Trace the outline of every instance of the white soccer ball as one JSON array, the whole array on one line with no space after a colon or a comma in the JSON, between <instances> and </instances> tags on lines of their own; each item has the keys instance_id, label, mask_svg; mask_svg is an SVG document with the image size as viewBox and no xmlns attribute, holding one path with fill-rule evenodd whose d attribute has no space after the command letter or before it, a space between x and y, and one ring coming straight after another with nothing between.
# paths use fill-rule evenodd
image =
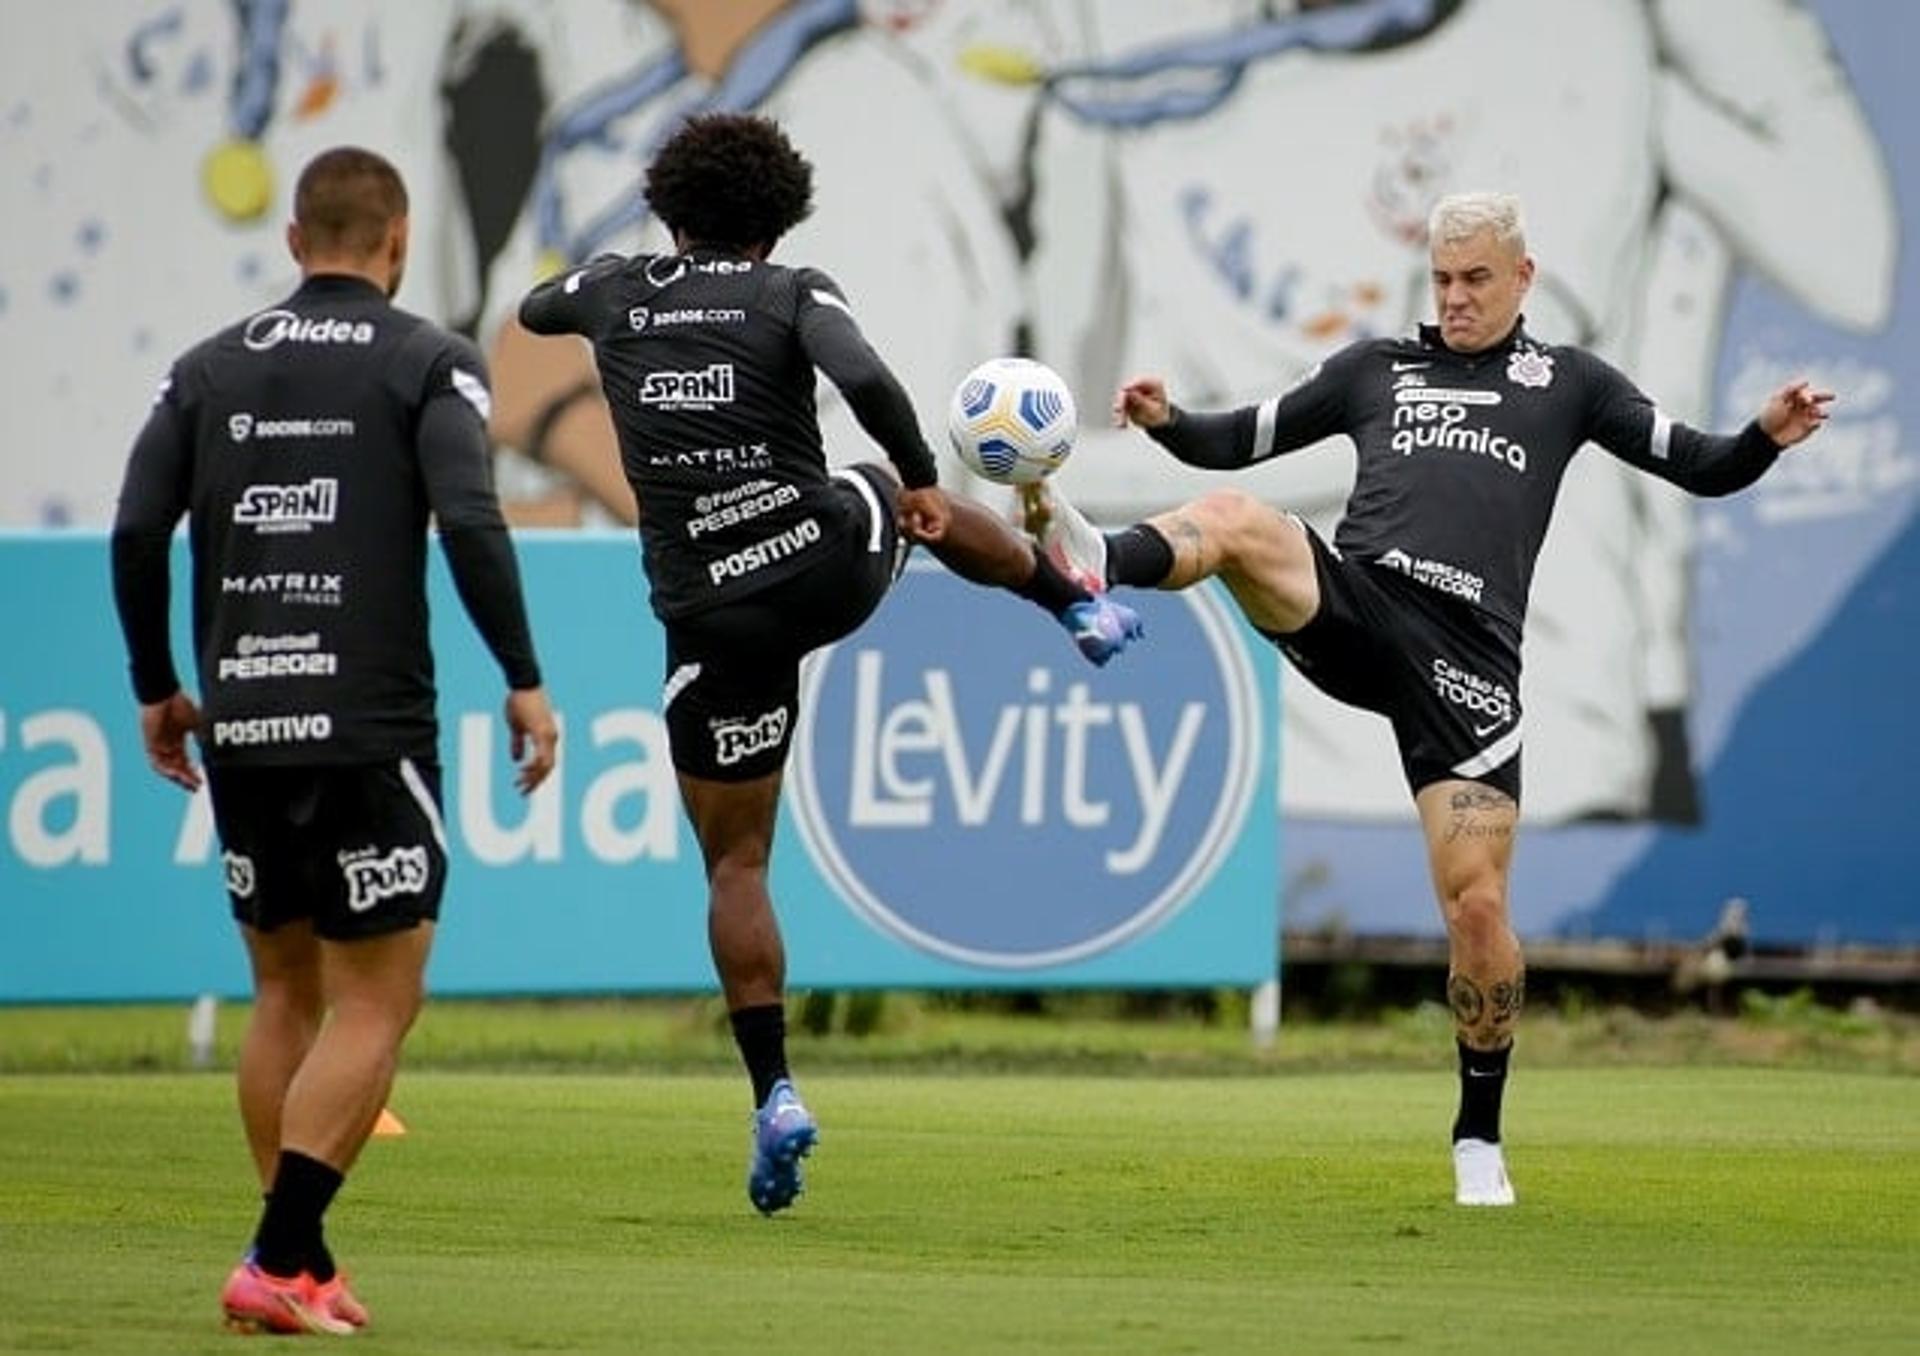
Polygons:
<instances>
[{"instance_id":1,"label":"white soccer ball","mask_svg":"<svg viewBox=\"0 0 1920 1356\"><path fill-rule=\"evenodd\" d=\"M1002 484L1033 484L1059 469L1072 450L1077 433L1077 410L1065 381L1047 365L1025 358L1005 357L988 360L971 371L957 387L949 408L949 438L956 453L977 475Z\"/></svg>"}]
</instances>

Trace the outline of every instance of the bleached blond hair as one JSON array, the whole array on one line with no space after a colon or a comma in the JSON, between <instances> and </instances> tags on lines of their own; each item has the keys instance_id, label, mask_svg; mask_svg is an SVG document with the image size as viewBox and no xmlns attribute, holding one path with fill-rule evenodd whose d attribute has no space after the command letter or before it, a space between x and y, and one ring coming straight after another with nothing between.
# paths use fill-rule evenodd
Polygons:
<instances>
[{"instance_id":1,"label":"bleached blond hair","mask_svg":"<svg viewBox=\"0 0 1920 1356\"><path fill-rule=\"evenodd\" d=\"M1444 196L1434 205L1428 220L1429 243L1450 243L1472 238L1489 230L1498 242L1524 255L1526 249L1525 228L1520 200L1515 195L1493 192L1471 192Z\"/></svg>"}]
</instances>

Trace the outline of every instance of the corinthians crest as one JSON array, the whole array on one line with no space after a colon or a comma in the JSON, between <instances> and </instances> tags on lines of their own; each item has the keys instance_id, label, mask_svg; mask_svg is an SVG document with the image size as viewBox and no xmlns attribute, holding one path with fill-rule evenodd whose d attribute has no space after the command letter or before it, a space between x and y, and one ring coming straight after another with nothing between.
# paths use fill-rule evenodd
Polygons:
<instances>
[{"instance_id":1,"label":"corinthians crest","mask_svg":"<svg viewBox=\"0 0 1920 1356\"><path fill-rule=\"evenodd\" d=\"M1524 387L1546 388L1553 378L1553 362L1549 355L1537 349L1528 348L1515 351L1510 357L1506 375L1511 382Z\"/></svg>"}]
</instances>

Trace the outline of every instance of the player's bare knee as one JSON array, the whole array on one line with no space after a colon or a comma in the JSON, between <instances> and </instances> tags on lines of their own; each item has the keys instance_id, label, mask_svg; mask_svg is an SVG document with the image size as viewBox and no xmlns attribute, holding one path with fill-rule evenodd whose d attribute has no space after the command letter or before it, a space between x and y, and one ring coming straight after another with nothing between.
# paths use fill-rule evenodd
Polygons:
<instances>
[{"instance_id":1,"label":"player's bare knee","mask_svg":"<svg viewBox=\"0 0 1920 1356\"><path fill-rule=\"evenodd\" d=\"M1488 956L1504 949L1510 932L1506 894L1496 879L1476 878L1449 890L1443 904L1449 935L1457 952L1473 957Z\"/></svg>"},{"instance_id":2,"label":"player's bare knee","mask_svg":"<svg viewBox=\"0 0 1920 1356\"><path fill-rule=\"evenodd\" d=\"M1225 489L1208 493L1193 505L1200 514L1216 544L1226 553L1237 553L1269 527L1274 510L1243 490Z\"/></svg>"},{"instance_id":3,"label":"player's bare knee","mask_svg":"<svg viewBox=\"0 0 1920 1356\"><path fill-rule=\"evenodd\" d=\"M731 847L715 855L709 864L708 877L710 888L717 895L742 887L753 888L763 885L768 869L769 853L766 844L750 843Z\"/></svg>"},{"instance_id":4,"label":"player's bare knee","mask_svg":"<svg viewBox=\"0 0 1920 1356\"><path fill-rule=\"evenodd\" d=\"M359 991L337 997L332 1005L330 1023L344 1032L351 1032L353 1048L369 1053L398 1050L422 1009L425 991L421 984L396 984L377 990Z\"/></svg>"},{"instance_id":5,"label":"player's bare knee","mask_svg":"<svg viewBox=\"0 0 1920 1356\"><path fill-rule=\"evenodd\" d=\"M279 977L256 983L252 1015L253 1022L281 1032L302 1032L317 1029L324 1011L324 1001L316 979Z\"/></svg>"}]
</instances>

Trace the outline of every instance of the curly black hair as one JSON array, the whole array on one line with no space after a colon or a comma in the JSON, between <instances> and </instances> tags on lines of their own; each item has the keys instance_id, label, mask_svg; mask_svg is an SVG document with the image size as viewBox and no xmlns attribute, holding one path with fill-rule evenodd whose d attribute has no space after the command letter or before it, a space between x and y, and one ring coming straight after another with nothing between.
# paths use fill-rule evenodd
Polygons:
<instances>
[{"instance_id":1,"label":"curly black hair","mask_svg":"<svg viewBox=\"0 0 1920 1356\"><path fill-rule=\"evenodd\" d=\"M692 117L657 153L646 172L645 195L652 209L669 228L682 234L692 243L769 248L811 212L812 167L773 120L758 115L717 113Z\"/></svg>"}]
</instances>

